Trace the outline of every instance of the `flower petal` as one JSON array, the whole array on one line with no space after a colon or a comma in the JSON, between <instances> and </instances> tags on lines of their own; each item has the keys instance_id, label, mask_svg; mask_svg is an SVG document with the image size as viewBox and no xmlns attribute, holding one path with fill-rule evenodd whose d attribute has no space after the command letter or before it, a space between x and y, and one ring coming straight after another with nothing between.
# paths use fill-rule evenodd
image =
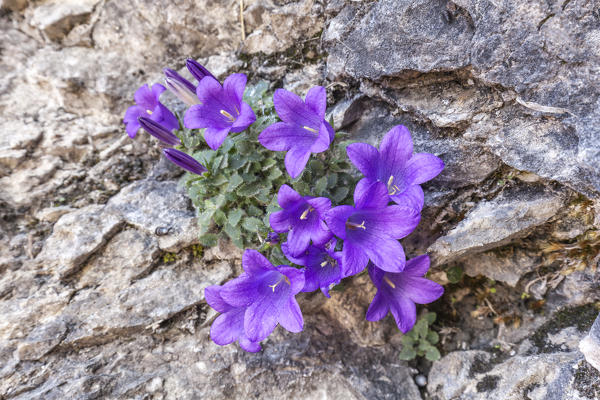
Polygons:
<instances>
[{"instance_id":1,"label":"flower petal","mask_svg":"<svg viewBox=\"0 0 600 400\"><path fill-rule=\"evenodd\" d=\"M154 113L149 118L157 122L158 122L165 127L168 131L177 130L180 128L179 123L176 116L166 107L163 104L159 103Z\"/></svg>"},{"instance_id":2,"label":"flower petal","mask_svg":"<svg viewBox=\"0 0 600 400\"><path fill-rule=\"evenodd\" d=\"M213 286L206 287L204 292L205 294L205 299L209 306L213 308L216 312L224 313L232 309L233 307L225 302L222 298L220 294L221 287L216 285L211 285Z\"/></svg>"},{"instance_id":3,"label":"flower petal","mask_svg":"<svg viewBox=\"0 0 600 400\"><path fill-rule=\"evenodd\" d=\"M271 227L275 232L279 233L283 233L289 231L291 227L290 221L290 217L288 212L284 210L272 213L271 213L269 217L269 222Z\"/></svg>"},{"instance_id":4,"label":"flower petal","mask_svg":"<svg viewBox=\"0 0 600 400\"><path fill-rule=\"evenodd\" d=\"M155 99L158 101L160 96L166 89L163 85L156 83L154 83L151 89Z\"/></svg>"},{"instance_id":5,"label":"flower petal","mask_svg":"<svg viewBox=\"0 0 600 400\"><path fill-rule=\"evenodd\" d=\"M373 264L371 262L368 266L368 272L371 279L371 280L376 287L379 287L383 279L385 272Z\"/></svg>"},{"instance_id":6,"label":"flower petal","mask_svg":"<svg viewBox=\"0 0 600 400\"><path fill-rule=\"evenodd\" d=\"M422 277L426 274L429 269L430 265L430 259L428 255L422 255L411 259L407 261L404 272L405 275L415 276L418 277Z\"/></svg>"},{"instance_id":7,"label":"flower petal","mask_svg":"<svg viewBox=\"0 0 600 400\"><path fill-rule=\"evenodd\" d=\"M232 103L239 104L242 102L244 90L246 85L247 79L246 75L241 73L236 73L228 76L223 83L223 87L225 91L225 94Z\"/></svg>"},{"instance_id":8,"label":"flower petal","mask_svg":"<svg viewBox=\"0 0 600 400\"><path fill-rule=\"evenodd\" d=\"M368 241L362 241L360 244L361 249L365 252L368 257L376 266L385 271L392 272L402 272L405 266L405 254L402 246L396 239L387 239L377 238L371 235L366 235L363 237L371 239Z\"/></svg>"},{"instance_id":9,"label":"flower petal","mask_svg":"<svg viewBox=\"0 0 600 400\"><path fill-rule=\"evenodd\" d=\"M303 202L303 197L299 195L296 191L286 184L284 184L279 188L277 199L278 203L282 208L287 209L291 208L296 206L298 202Z\"/></svg>"},{"instance_id":10,"label":"flower petal","mask_svg":"<svg viewBox=\"0 0 600 400\"><path fill-rule=\"evenodd\" d=\"M249 339L244 336L239 338L239 344L242 349L248 352L256 353L257 352L261 350L261 346L259 343L250 341Z\"/></svg>"},{"instance_id":11,"label":"flower petal","mask_svg":"<svg viewBox=\"0 0 600 400\"><path fill-rule=\"evenodd\" d=\"M373 180L377 180L380 158L378 150L374 147L365 143L354 143L347 146L346 151L350 160L364 176Z\"/></svg>"},{"instance_id":12,"label":"flower petal","mask_svg":"<svg viewBox=\"0 0 600 400\"><path fill-rule=\"evenodd\" d=\"M354 207L347 205L341 205L333 208L325 213L324 217L327 224L329 228L335 235L341 239L346 239L346 223L348 219L355 211Z\"/></svg>"},{"instance_id":13,"label":"flower petal","mask_svg":"<svg viewBox=\"0 0 600 400\"><path fill-rule=\"evenodd\" d=\"M243 328L243 323L244 309L240 308L222 314L217 317L211 326L210 333L211 338L217 345L226 345L237 341L240 336L244 335Z\"/></svg>"},{"instance_id":14,"label":"flower petal","mask_svg":"<svg viewBox=\"0 0 600 400\"><path fill-rule=\"evenodd\" d=\"M368 221L368 230L375 231L377 236L387 236L396 239L400 239L407 236L414 231L420 220L420 213L414 209L402 206L394 205L377 210L369 210L356 213Z\"/></svg>"},{"instance_id":15,"label":"flower petal","mask_svg":"<svg viewBox=\"0 0 600 400\"><path fill-rule=\"evenodd\" d=\"M407 298L403 296L395 296L393 300L389 303L389 307L399 329L404 333L406 333L411 330L414 325L416 321L416 307L414 302Z\"/></svg>"},{"instance_id":16,"label":"flower petal","mask_svg":"<svg viewBox=\"0 0 600 400\"><path fill-rule=\"evenodd\" d=\"M158 103L157 97L150 88L148 84L143 85L135 92L134 97L136 104L141 107L145 110L150 110L151 112L155 108Z\"/></svg>"},{"instance_id":17,"label":"flower petal","mask_svg":"<svg viewBox=\"0 0 600 400\"><path fill-rule=\"evenodd\" d=\"M384 318L388 314L389 308L388 303L386 299L379 290L374 297L367 311L366 316L366 320L375 322L380 320Z\"/></svg>"},{"instance_id":18,"label":"flower petal","mask_svg":"<svg viewBox=\"0 0 600 400\"><path fill-rule=\"evenodd\" d=\"M258 139L262 146L273 151L286 151L294 147L302 147L309 148L314 144L315 138L309 132L302 128L285 122L279 122L271 125L261 132Z\"/></svg>"},{"instance_id":19,"label":"flower petal","mask_svg":"<svg viewBox=\"0 0 600 400\"><path fill-rule=\"evenodd\" d=\"M299 305L294 297L291 297L280 313L278 321L281 326L285 329L291 332L296 333L303 331L303 317Z\"/></svg>"},{"instance_id":20,"label":"flower petal","mask_svg":"<svg viewBox=\"0 0 600 400\"><path fill-rule=\"evenodd\" d=\"M244 274L236 278L225 283L222 287L220 293L223 300L235 307L244 307L253 303L256 299L260 282L251 279L246 275Z\"/></svg>"},{"instance_id":21,"label":"flower petal","mask_svg":"<svg viewBox=\"0 0 600 400\"><path fill-rule=\"evenodd\" d=\"M342 253L342 264L343 266L342 277L346 277L357 274L363 270L368 264L369 258L363 250L355 245L349 241L345 241L343 246Z\"/></svg>"},{"instance_id":22,"label":"flower petal","mask_svg":"<svg viewBox=\"0 0 600 400\"><path fill-rule=\"evenodd\" d=\"M256 250L250 249L246 249L243 255L242 260L242 264L244 271L250 275L257 275L269 271L276 269L266 257Z\"/></svg>"},{"instance_id":23,"label":"flower petal","mask_svg":"<svg viewBox=\"0 0 600 400\"><path fill-rule=\"evenodd\" d=\"M422 189L418 184L408 186L404 192L390 196L391 200L397 204L401 206L406 206L414 209L420 212L422 210L424 203L424 194Z\"/></svg>"},{"instance_id":24,"label":"flower petal","mask_svg":"<svg viewBox=\"0 0 600 400\"><path fill-rule=\"evenodd\" d=\"M309 150L305 148L301 147L292 147L286 154L284 162L288 173L294 179L298 177L304 169L306 165L311 154Z\"/></svg>"},{"instance_id":25,"label":"flower petal","mask_svg":"<svg viewBox=\"0 0 600 400\"><path fill-rule=\"evenodd\" d=\"M256 121L256 117L251 107L247 103L243 102L241 104L241 110L240 114L235 121L232 126L231 131L235 133L240 132L246 129Z\"/></svg>"},{"instance_id":26,"label":"flower petal","mask_svg":"<svg viewBox=\"0 0 600 400\"><path fill-rule=\"evenodd\" d=\"M287 237L288 249L291 255L296 257L301 255L308 247L310 243L311 237L311 228L308 224L302 223L294 226L289 232Z\"/></svg>"},{"instance_id":27,"label":"flower petal","mask_svg":"<svg viewBox=\"0 0 600 400\"><path fill-rule=\"evenodd\" d=\"M330 132L327 127L327 123L323 121L320 126L318 135L309 150L313 153L319 153L327 150L331 142Z\"/></svg>"},{"instance_id":28,"label":"flower petal","mask_svg":"<svg viewBox=\"0 0 600 400\"><path fill-rule=\"evenodd\" d=\"M406 184L420 184L430 180L437 176L444 168L444 163L440 158L428 153L419 153L412 156L406 165Z\"/></svg>"},{"instance_id":29,"label":"flower petal","mask_svg":"<svg viewBox=\"0 0 600 400\"><path fill-rule=\"evenodd\" d=\"M317 212L321 218L322 218L325 213L330 210L331 206L331 200L325 197L319 197L317 198L310 198L306 200L308 204L314 208Z\"/></svg>"},{"instance_id":30,"label":"flower petal","mask_svg":"<svg viewBox=\"0 0 600 400\"><path fill-rule=\"evenodd\" d=\"M281 120L290 124L296 125L301 127L306 126L315 129L319 129L321 118L304 103L300 97L293 93L283 89L277 89L274 93L273 100L275 108Z\"/></svg>"},{"instance_id":31,"label":"flower petal","mask_svg":"<svg viewBox=\"0 0 600 400\"><path fill-rule=\"evenodd\" d=\"M269 299L255 301L246 309L244 317L244 330L248 339L253 342L260 342L270 335L273 331L277 324L280 311L278 302L274 301L269 301Z\"/></svg>"},{"instance_id":32,"label":"flower petal","mask_svg":"<svg viewBox=\"0 0 600 400\"><path fill-rule=\"evenodd\" d=\"M305 97L305 103L318 117L322 119L325 117L326 107L326 99L327 97L325 88L321 86L317 86L310 88Z\"/></svg>"},{"instance_id":33,"label":"flower petal","mask_svg":"<svg viewBox=\"0 0 600 400\"><path fill-rule=\"evenodd\" d=\"M425 278L417 277L404 277L406 285L403 285L404 295L406 296L412 301L419 304L427 304L436 300L442 296L444 292L444 288L437 283Z\"/></svg>"},{"instance_id":34,"label":"flower petal","mask_svg":"<svg viewBox=\"0 0 600 400\"><path fill-rule=\"evenodd\" d=\"M404 125L399 125L392 128L383 138L380 147L380 152L383 171L380 171L383 176L387 177L391 175L398 175L403 170L405 165L411 157L413 150L413 144L410 132Z\"/></svg>"},{"instance_id":35,"label":"flower petal","mask_svg":"<svg viewBox=\"0 0 600 400\"><path fill-rule=\"evenodd\" d=\"M284 266L278 266L276 270L287 277L290 283L290 292L292 296L293 296L300 292L304 286L305 280L304 275L304 271L291 267L283 265Z\"/></svg>"},{"instance_id":36,"label":"flower petal","mask_svg":"<svg viewBox=\"0 0 600 400\"><path fill-rule=\"evenodd\" d=\"M360 210L365 209L371 209L378 210L386 208L386 207L390 200L387 188L384 184L378 181L372 181L366 178L362 178L355 187L354 196L355 207Z\"/></svg>"},{"instance_id":37,"label":"flower petal","mask_svg":"<svg viewBox=\"0 0 600 400\"><path fill-rule=\"evenodd\" d=\"M222 129L218 129L207 127L204 132L204 138L207 144L212 150L216 150L220 147L230 131L229 127Z\"/></svg>"}]
</instances>

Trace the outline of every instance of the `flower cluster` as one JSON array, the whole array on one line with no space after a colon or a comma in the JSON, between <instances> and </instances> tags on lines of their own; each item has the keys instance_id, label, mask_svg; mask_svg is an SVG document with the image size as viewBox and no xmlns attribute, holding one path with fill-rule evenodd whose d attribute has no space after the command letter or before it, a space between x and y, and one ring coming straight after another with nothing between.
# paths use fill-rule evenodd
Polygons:
<instances>
[{"instance_id":1,"label":"flower cluster","mask_svg":"<svg viewBox=\"0 0 600 400\"><path fill-rule=\"evenodd\" d=\"M346 146L347 157L362 175L353 191L354 205L335 205L329 197L318 197L298 192L286 184L279 186L277 200L280 210L272 212L267 218L272 231L268 236L265 246L278 247L289 262L275 266L258 250L246 249L241 262L245 273L221 286L210 286L204 291L208 304L220 313L211 326L211 337L216 344L225 345L237 341L244 350L254 352L261 350L260 342L267 338L278 324L293 333L303 330L303 316L295 296L300 292L321 291L327 298L331 288L342 280L367 270L377 292L368 309L365 319L376 322L391 312L399 329L406 334L416 322L416 304L426 304L438 299L444 292L440 285L424 277L429 268L429 256L422 255L407 261L404 250L399 240L411 234L419 223L424 203L424 195L420 185L438 175L445 166L441 159L429 153L414 153L411 135L406 126L394 126L383 138L378 148L365 143L353 143ZM210 151L217 151L230 135L243 132L257 120L256 113L244 99L247 77L243 74L232 74L221 83L205 68L192 59L185 63L191 75L199 82L195 85L171 69L165 69L165 85L174 95L188 106L181 129L177 117L158 100L165 87L159 84L142 86L135 94L136 105L128 108L124 119L129 136L134 138L140 127L160 141L166 158L193 174L202 175L208 169L185 151L179 132L183 129L202 129L204 140ZM303 100L294 93L279 88L273 94L273 105L280 120L265 127L258 136L243 139L256 140L265 148L275 152L285 152L284 165L290 177L296 179L302 175L312 154L328 151L335 138L334 128L325 120L326 92L323 87L312 87Z\"/></svg>"}]
</instances>

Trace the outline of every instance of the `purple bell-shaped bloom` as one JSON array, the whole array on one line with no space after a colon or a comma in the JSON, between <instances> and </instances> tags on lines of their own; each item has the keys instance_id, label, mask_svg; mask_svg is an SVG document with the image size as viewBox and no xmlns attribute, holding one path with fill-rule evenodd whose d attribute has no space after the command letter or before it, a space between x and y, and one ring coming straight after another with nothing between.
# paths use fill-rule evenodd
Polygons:
<instances>
[{"instance_id":1,"label":"purple bell-shaped bloom","mask_svg":"<svg viewBox=\"0 0 600 400\"><path fill-rule=\"evenodd\" d=\"M124 121L128 135L132 138L136 137L137 132L140 128L139 117L146 117L160 124L170 131L175 129L179 129L179 123L174 114L159 101L160 95L166 90L165 87L159 84L154 84L151 89L149 85L144 85L139 88L134 95L136 105L129 107L126 112L124 117Z\"/></svg>"},{"instance_id":2,"label":"purple bell-shaped bloom","mask_svg":"<svg viewBox=\"0 0 600 400\"><path fill-rule=\"evenodd\" d=\"M167 68L168 69L164 69L165 79L165 84L168 90L172 93L183 102L190 106L200 103L196 95L196 86L194 85L175 71Z\"/></svg>"},{"instance_id":3,"label":"purple bell-shaped bloom","mask_svg":"<svg viewBox=\"0 0 600 400\"><path fill-rule=\"evenodd\" d=\"M192 59L186 59L186 66L191 75L199 82L205 77L209 76L216 80L216 77L202 65L196 61Z\"/></svg>"},{"instance_id":4,"label":"purple bell-shaped bloom","mask_svg":"<svg viewBox=\"0 0 600 400\"><path fill-rule=\"evenodd\" d=\"M369 259L383 270L391 272L401 272L405 265L405 255L402 245L397 241L412 232L419 223L420 215L414 208L396 205L388 207L389 199L387 189L383 183L379 182L370 183L362 179L355 188L354 197L355 207L344 205L333 208L325 214L325 219L329 228L339 238L343 240L342 261L344 277L359 273L366 267Z\"/></svg>"},{"instance_id":5,"label":"purple bell-shaped bloom","mask_svg":"<svg viewBox=\"0 0 600 400\"><path fill-rule=\"evenodd\" d=\"M287 151L284 162L288 173L293 178L298 177L305 167L311 154L326 151L334 138L334 131L330 124L325 121L326 101L326 90L322 87L318 86L310 89L307 94L304 101L294 93L279 88L274 92L273 100L276 111L282 121L271 125L260 133L258 140L266 148L273 151Z\"/></svg>"},{"instance_id":6,"label":"purple bell-shaped bloom","mask_svg":"<svg viewBox=\"0 0 600 400\"><path fill-rule=\"evenodd\" d=\"M182 168L190 172L199 175L201 175L208 170L195 159L189 155L179 150L171 148L166 148L168 149L163 149L163 153L167 159Z\"/></svg>"},{"instance_id":7,"label":"purple bell-shaped bloom","mask_svg":"<svg viewBox=\"0 0 600 400\"><path fill-rule=\"evenodd\" d=\"M300 332L303 328L303 317L295 296L304 286L304 276L303 271L284 265L274 266L261 254L255 250L248 249L243 254L242 265L245 272L238 277L224 284L220 292L221 298L227 303L234 307L242 307L246 308L244 315L244 332L249 341L257 343L263 340L270 335L278 323L284 328L292 332Z\"/></svg>"},{"instance_id":8,"label":"purple bell-shaped bloom","mask_svg":"<svg viewBox=\"0 0 600 400\"><path fill-rule=\"evenodd\" d=\"M370 264L368 269L371 279L378 290L367 311L366 319L370 321L379 321L391 312L399 329L404 333L408 332L414 325L416 321L416 304L426 304L434 301L441 297L444 291L442 286L424 277L430 265L430 261L428 255L422 255L406 262L406 267L402 272L394 273L384 271L374 265Z\"/></svg>"},{"instance_id":9,"label":"purple bell-shaped bloom","mask_svg":"<svg viewBox=\"0 0 600 400\"><path fill-rule=\"evenodd\" d=\"M377 181L384 183L387 187L389 196L396 204L410 206L420 211L424 203L424 196L420 184L432 179L440 173L444 167L443 161L432 154L426 153L413 154L413 144L410 132L401 124L391 129L383 138L379 149L365 143L354 143L347 146L347 154L351 161L365 177L364 180L370 183Z\"/></svg>"},{"instance_id":10,"label":"purple bell-shaped bloom","mask_svg":"<svg viewBox=\"0 0 600 400\"><path fill-rule=\"evenodd\" d=\"M187 111L184 118L184 124L188 129L205 128L204 135L205 140L209 147L214 150L219 149L229 132L241 132L250 126L256 119L254 112L247 103L242 100L247 78L244 74L232 74L225 81L222 86L211 76L207 76L200 81L196 91L200 104L191 106Z\"/></svg>"},{"instance_id":11,"label":"purple bell-shaped bloom","mask_svg":"<svg viewBox=\"0 0 600 400\"><path fill-rule=\"evenodd\" d=\"M166 144L172 146L180 145L181 143L180 139L160 124L148 118L144 117L140 117L139 122L142 128L148 133L161 141Z\"/></svg>"},{"instance_id":12,"label":"purple bell-shaped bloom","mask_svg":"<svg viewBox=\"0 0 600 400\"><path fill-rule=\"evenodd\" d=\"M275 232L284 233L289 231L286 242L290 253L293 257L299 255L307 249L311 241L318 245L323 245L331 239L332 235L324 221L324 214L331 208L331 201L323 197L315 198L308 196L302 196L295 191L290 186L284 184L280 188L278 194L278 202L283 210L271 214L269 220L271 227Z\"/></svg>"}]
</instances>

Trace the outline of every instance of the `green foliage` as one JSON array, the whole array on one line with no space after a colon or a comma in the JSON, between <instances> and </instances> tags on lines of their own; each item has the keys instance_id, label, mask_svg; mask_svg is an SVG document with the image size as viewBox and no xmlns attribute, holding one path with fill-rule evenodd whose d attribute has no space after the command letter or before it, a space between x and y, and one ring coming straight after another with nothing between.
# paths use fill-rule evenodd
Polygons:
<instances>
[{"instance_id":1,"label":"green foliage","mask_svg":"<svg viewBox=\"0 0 600 400\"><path fill-rule=\"evenodd\" d=\"M446 273L448 280L452 283L457 283L461 281L463 275L463 271L462 267L458 266L453 266L446 271Z\"/></svg>"},{"instance_id":2,"label":"green foliage","mask_svg":"<svg viewBox=\"0 0 600 400\"><path fill-rule=\"evenodd\" d=\"M428 312L420 317L411 331L410 331L402 337L402 341L403 347L399 355L400 359L405 360L412 360L418 356L421 357L425 356L426 360L433 361L439 360L441 356L439 351L435 346L439 341L439 335L430 328L436 318L436 314L433 312Z\"/></svg>"},{"instance_id":3,"label":"green foliage","mask_svg":"<svg viewBox=\"0 0 600 400\"><path fill-rule=\"evenodd\" d=\"M202 130L182 130L177 133L183 143L180 149L192 155L209 170L201 176L186 174L183 180L197 213L201 231L200 243L205 247L214 246L221 237L228 238L239 248L260 247L269 231L268 215L279 209L275 196L282 184L288 184L302 195L329 197L334 204L351 203L352 189L358 180L352 174L346 155L345 148L349 142L344 140L343 134L338 133L329 151L312 155L307 167L299 178L292 180L285 169L284 162L285 152L272 152L258 143L258 135L268 126L278 121L268 82L262 81L246 88L244 99L253 109L257 117L256 122L245 131L238 134L231 133L216 152L208 148L202 136ZM273 253L277 246L268 246L269 253Z\"/></svg>"}]
</instances>

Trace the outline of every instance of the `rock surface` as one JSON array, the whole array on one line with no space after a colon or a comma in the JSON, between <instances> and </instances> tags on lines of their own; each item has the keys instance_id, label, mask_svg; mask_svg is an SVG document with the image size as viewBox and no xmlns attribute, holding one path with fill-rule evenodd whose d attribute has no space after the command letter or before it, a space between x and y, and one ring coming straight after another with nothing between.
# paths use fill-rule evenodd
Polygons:
<instances>
[{"instance_id":1,"label":"rock surface","mask_svg":"<svg viewBox=\"0 0 600 400\"><path fill-rule=\"evenodd\" d=\"M170 399L292 398L321 399L591 399L600 397L596 325L590 330L600 299L598 257L600 250L600 16L596 2L586 0L515 2L480 0L297 0L244 0L240 19L240 1L90 0L83 1L0 0L0 130L0 236L0 399L127 398ZM208 339L214 312L205 304L204 287L221 283L240 273L240 250L225 242L211 249L198 248L195 212L177 180L181 171L160 159L160 147L145 134L129 140L120 121L138 86L160 80L164 66L180 70L189 55L206 64L220 78L231 72L246 72L251 79L267 79L302 95L314 84L328 87L329 113L338 129L375 145L392 126L404 123L412 132L416 151L435 153L447 163L445 171L424 187L426 203L420 227L402 243L410 257L430 250L435 261L430 277L446 284L446 296L429 307L439 315L433 329L440 333L441 361L399 361L402 336L389 316L378 324L365 321L364 315L375 290L366 276L356 277L326 301L320 293L300 295L306 327L300 335L277 329L258 354L247 354L234 345L220 348ZM176 100L168 93L161 99L177 107Z\"/></svg>"}]
</instances>

